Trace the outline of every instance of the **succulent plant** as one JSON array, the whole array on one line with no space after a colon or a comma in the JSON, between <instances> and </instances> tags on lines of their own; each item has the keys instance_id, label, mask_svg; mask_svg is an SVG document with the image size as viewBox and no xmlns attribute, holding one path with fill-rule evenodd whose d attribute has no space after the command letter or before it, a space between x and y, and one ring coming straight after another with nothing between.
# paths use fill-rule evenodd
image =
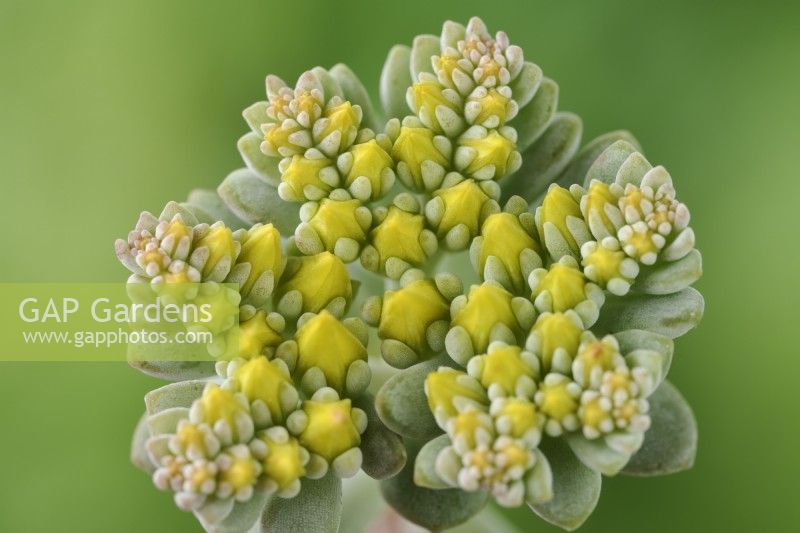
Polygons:
<instances>
[{"instance_id":1,"label":"succulent plant","mask_svg":"<svg viewBox=\"0 0 800 533\"><path fill-rule=\"evenodd\" d=\"M275 76L266 77L267 99L244 109L250 130L237 143L246 166L229 174L216 191L193 191L185 203L170 202L158 218L145 212L127 239L116 242L117 257L132 273L129 281L163 288L177 282L234 283L239 289L225 301L239 308L239 326L219 325L229 342L209 348L215 361L136 361L134 367L172 382L145 395L146 412L134 434L133 462L150 473L157 488L172 492L177 506L193 512L207 531L337 531L341 512L341 480L362 470L379 481L384 499L407 519L436 532L470 519L491 497L503 506L527 505L542 518L569 531L581 525L597 505L602 476L670 474L693 466L697 428L690 408L666 378L673 356L673 341L695 326L703 315L703 298L692 286L703 270L686 206L678 200L672 179L663 167L651 165L630 133L615 130L581 146L582 121L575 115L557 111L558 88L502 31L493 36L479 18L465 25L446 21L440 36L424 35L390 50L380 80L380 109L375 109L362 83L346 65L303 72L293 88Z\"/></svg>"}]
</instances>

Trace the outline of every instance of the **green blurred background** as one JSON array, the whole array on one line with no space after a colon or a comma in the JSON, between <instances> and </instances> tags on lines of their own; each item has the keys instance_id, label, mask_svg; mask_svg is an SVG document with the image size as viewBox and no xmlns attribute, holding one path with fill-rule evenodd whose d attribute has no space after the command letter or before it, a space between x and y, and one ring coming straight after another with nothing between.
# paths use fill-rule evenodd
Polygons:
<instances>
[{"instance_id":1,"label":"green blurred background","mask_svg":"<svg viewBox=\"0 0 800 533\"><path fill-rule=\"evenodd\" d=\"M800 443L797 391L800 351L793 335L800 292L797 204L800 188L796 167L800 150L800 8L787 2L493 1L297 2L202 2L18 1L0 0L0 158L2 243L0 281L119 281L126 275L111 252L114 238L125 235L142 209L157 210L169 199L183 199L192 187L214 187L228 171L241 165L234 142L246 130L239 111L263 95L263 77L271 71L291 81L306 67L347 62L374 92L383 59L390 46L421 33L438 33L443 20L482 15L492 29L503 28L561 87L561 108L583 116L586 140L611 129L628 128L638 136L651 162L667 164L692 215L705 263L705 277L697 284L707 298L706 317L699 328L680 340L671 377L694 407L702 433L695 469L666 479L607 479L599 506L582 531L796 531L800 515L797 483ZM1 364L0 373L0 532L195 531L199 527L127 461L130 430L143 409L142 394L158 384L122 364ZM532 515L521 511L512 515L527 531L551 530Z\"/></svg>"}]
</instances>

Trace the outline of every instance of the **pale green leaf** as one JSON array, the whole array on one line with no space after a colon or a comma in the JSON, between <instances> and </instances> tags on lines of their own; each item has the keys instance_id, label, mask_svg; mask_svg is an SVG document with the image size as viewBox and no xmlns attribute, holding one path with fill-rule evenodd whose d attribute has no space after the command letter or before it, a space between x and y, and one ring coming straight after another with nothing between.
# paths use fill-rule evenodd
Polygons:
<instances>
[{"instance_id":1,"label":"pale green leaf","mask_svg":"<svg viewBox=\"0 0 800 533\"><path fill-rule=\"evenodd\" d=\"M247 169L240 169L230 173L219 186L217 192L236 216L249 223L272 223L285 236L292 235L299 222L299 204L284 201L279 197L276 189Z\"/></svg>"},{"instance_id":2,"label":"pale green leaf","mask_svg":"<svg viewBox=\"0 0 800 533\"><path fill-rule=\"evenodd\" d=\"M517 147L519 151L524 152L529 147L540 137L547 127L556 111L558 103L559 89L556 82L548 78L544 78L540 82L532 99L528 104L521 108L518 114L510 123L518 132Z\"/></svg>"},{"instance_id":3,"label":"pale green leaf","mask_svg":"<svg viewBox=\"0 0 800 533\"><path fill-rule=\"evenodd\" d=\"M512 92L513 98L522 109L529 104L538 90L543 79L542 69L537 65L531 62L525 61L519 74L510 84Z\"/></svg>"},{"instance_id":4,"label":"pale green leaf","mask_svg":"<svg viewBox=\"0 0 800 533\"><path fill-rule=\"evenodd\" d=\"M186 203L190 208L194 208L197 217L198 211L205 215L204 219L198 216L198 220L205 223L212 224L217 221L222 221L229 227L233 229L238 229L244 227L245 223L230 211L215 190L201 189L195 189L190 192Z\"/></svg>"},{"instance_id":5,"label":"pale green leaf","mask_svg":"<svg viewBox=\"0 0 800 533\"><path fill-rule=\"evenodd\" d=\"M566 436L566 440L574 454L589 468L608 476L616 475L627 463L630 459L630 455L613 449L608 446L604 437L590 440L584 437L582 433L573 433Z\"/></svg>"},{"instance_id":6,"label":"pale green leaf","mask_svg":"<svg viewBox=\"0 0 800 533\"><path fill-rule=\"evenodd\" d=\"M617 141L624 141L636 147L640 151L639 143L630 132L623 130L616 130L601 135L586 144L573 159L569 165L561 174L555 182L562 186L567 187L572 184L583 184L586 176L589 169L602 152Z\"/></svg>"},{"instance_id":7,"label":"pale green leaf","mask_svg":"<svg viewBox=\"0 0 800 533\"><path fill-rule=\"evenodd\" d=\"M271 185L277 187L281 180L281 174L278 167L281 158L268 156L262 152L260 146L263 141L263 136L250 132L240 138L237 143L238 150L248 168L254 173Z\"/></svg>"},{"instance_id":8,"label":"pale green leaf","mask_svg":"<svg viewBox=\"0 0 800 533\"><path fill-rule=\"evenodd\" d=\"M135 428L132 438L130 456L131 462L137 467L150 474L156 469L150 460L146 448L146 441L151 437L147 424L147 413L144 413L140 418Z\"/></svg>"},{"instance_id":9,"label":"pale green leaf","mask_svg":"<svg viewBox=\"0 0 800 533\"><path fill-rule=\"evenodd\" d=\"M147 375L169 381L175 381L192 380L210 377L215 375L214 363L207 361L144 361L132 357L129 361L129 365ZM155 345L150 344L147 348L149 354L153 350ZM128 349L131 350L131 344Z\"/></svg>"},{"instance_id":10,"label":"pale green leaf","mask_svg":"<svg viewBox=\"0 0 800 533\"><path fill-rule=\"evenodd\" d=\"M342 493L341 480L332 473L328 474L319 480L303 479L300 493L293 498L285 499L277 497L273 498L263 513L261 520L261 533L309 532L320 533L334 533L338 531L342 510Z\"/></svg>"},{"instance_id":11,"label":"pale green leaf","mask_svg":"<svg viewBox=\"0 0 800 533\"><path fill-rule=\"evenodd\" d=\"M548 187L564 169L576 152L580 143L582 131L582 123L579 117L571 113L557 113L551 121L543 135L529 148L522 154L523 160L521 168L514 174L501 182L504 200L513 195L518 195L529 201L533 200L546 191Z\"/></svg>"},{"instance_id":12,"label":"pale green leaf","mask_svg":"<svg viewBox=\"0 0 800 533\"><path fill-rule=\"evenodd\" d=\"M369 95L363 84L353 71L347 65L339 63L330 69L330 75L337 81L341 88L345 99L361 107L363 113L362 126L368 127L377 132L382 129L381 118L374 108Z\"/></svg>"},{"instance_id":13,"label":"pale green leaf","mask_svg":"<svg viewBox=\"0 0 800 533\"><path fill-rule=\"evenodd\" d=\"M674 341L668 337L650 331L633 329L615 333L614 336L618 341L620 346L620 352L625 355L635 350L642 349L653 350L662 354L662 375L667 376L673 356L674 350Z\"/></svg>"},{"instance_id":14,"label":"pale green leaf","mask_svg":"<svg viewBox=\"0 0 800 533\"><path fill-rule=\"evenodd\" d=\"M441 531L463 523L479 511L486 503L488 496L484 491L468 492L457 489L430 489L417 486L413 481L416 450L409 449L410 460L399 474L380 483L384 498L397 512L408 520L432 531Z\"/></svg>"},{"instance_id":15,"label":"pale green leaf","mask_svg":"<svg viewBox=\"0 0 800 533\"><path fill-rule=\"evenodd\" d=\"M385 382L377 394L375 402L376 411L386 426L393 431L403 436L423 440L427 440L441 433L429 408L427 398L424 392L424 383L428 374L436 370L439 366L448 364L451 360L445 356L440 357L414 365L397 373Z\"/></svg>"},{"instance_id":16,"label":"pale green leaf","mask_svg":"<svg viewBox=\"0 0 800 533\"><path fill-rule=\"evenodd\" d=\"M410 60L410 64L412 80L416 81L420 72L424 72L433 73L432 61L431 60L432 56L441 54L440 43L440 38L433 35L419 35L414 38L412 45Z\"/></svg>"},{"instance_id":17,"label":"pale green leaf","mask_svg":"<svg viewBox=\"0 0 800 533\"><path fill-rule=\"evenodd\" d=\"M608 296L602 309L600 318L593 328L598 333L611 333L631 329L642 329L661 334L673 339L681 336L697 325L703 316L704 302L702 295L693 288L689 287L677 293L666 295L627 295L623 297Z\"/></svg>"},{"instance_id":18,"label":"pale green leaf","mask_svg":"<svg viewBox=\"0 0 800 533\"><path fill-rule=\"evenodd\" d=\"M207 383L206 381L198 380L184 381L169 384L148 392L144 398L146 409L150 416L170 408L179 407L190 408L194 400L200 397Z\"/></svg>"},{"instance_id":19,"label":"pale green leaf","mask_svg":"<svg viewBox=\"0 0 800 533\"><path fill-rule=\"evenodd\" d=\"M689 286L702 276L702 257L700 252L694 249L678 261L662 263L646 268L640 273L632 287L633 291L659 295L675 293Z\"/></svg>"},{"instance_id":20,"label":"pale green leaf","mask_svg":"<svg viewBox=\"0 0 800 533\"><path fill-rule=\"evenodd\" d=\"M446 435L441 435L429 441L420 449L415 460L413 479L415 484L419 486L434 489L440 489L451 488L449 484L440 477L436 471L435 465L438 456L442 449L450 445L452 440Z\"/></svg>"},{"instance_id":21,"label":"pale green leaf","mask_svg":"<svg viewBox=\"0 0 800 533\"><path fill-rule=\"evenodd\" d=\"M665 381L648 399L650 406L651 428L646 432L643 445L631 459L622 471L624 474L639 476L653 476L670 474L688 470L693 466L697 447L697 425L692 410L680 393L671 383Z\"/></svg>"},{"instance_id":22,"label":"pale green leaf","mask_svg":"<svg viewBox=\"0 0 800 533\"><path fill-rule=\"evenodd\" d=\"M619 140L607 147L595 160L589 168L583 181L584 186L588 186L592 180L598 180L609 184L615 181L617 173L622 165L630 155L638 151L636 146L624 140Z\"/></svg>"},{"instance_id":23,"label":"pale green leaf","mask_svg":"<svg viewBox=\"0 0 800 533\"><path fill-rule=\"evenodd\" d=\"M549 439L542 443L542 450L550 463L553 479L553 497L550 501L531 505L534 512L547 521L566 530L571 531L580 527L591 514L595 508L599 499L602 481L600 473L585 466L561 439Z\"/></svg>"},{"instance_id":24,"label":"pale green leaf","mask_svg":"<svg viewBox=\"0 0 800 533\"><path fill-rule=\"evenodd\" d=\"M389 52L381 73L379 91L382 105L387 118L396 118L401 119L410 113L406 100L406 93L412 82L410 70L410 61L411 51L410 47L403 45L394 45Z\"/></svg>"},{"instance_id":25,"label":"pale green leaf","mask_svg":"<svg viewBox=\"0 0 800 533\"><path fill-rule=\"evenodd\" d=\"M402 469L406 461L406 450L401 437L386 427L376 412L374 396L365 394L354 401L354 405L365 411L368 418L368 425L361 437L361 443L360 447L363 454L362 470L375 479L383 479L393 476Z\"/></svg>"},{"instance_id":26,"label":"pale green leaf","mask_svg":"<svg viewBox=\"0 0 800 533\"><path fill-rule=\"evenodd\" d=\"M202 523L208 533L244 533L248 531L256 524L263 512L271 497L264 491L260 490L256 490L251 499L245 502L236 502L225 518L216 523Z\"/></svg>"}]
</instances>

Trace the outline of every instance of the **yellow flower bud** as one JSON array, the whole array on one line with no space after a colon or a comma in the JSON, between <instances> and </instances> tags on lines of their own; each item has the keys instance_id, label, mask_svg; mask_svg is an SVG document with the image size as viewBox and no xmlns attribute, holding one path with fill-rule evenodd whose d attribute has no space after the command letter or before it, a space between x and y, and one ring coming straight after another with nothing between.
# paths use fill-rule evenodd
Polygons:
<instances>
[{"instance_id":1,"label":"yellow flower bud","mask_svg":"<svg viewBox=\"0 0 800 533\"><path fill-rule=\"evenodd\" d=\"M421 279L413 282L402 288L395 291L387 291L384 296L378 331L379 336L383 339L392 339L397 340L407 345L419 355L429 354L430 350L426 337L428 327L435 322L442 320L449 320L449 303L439 291L434 282L428 279Z\"/></svg>"},{"instance_id":2,"label":"yellow flower bud","mask_svg":"<svg viewBox=\"0 0 800 533\"><path fill-rule=\"evenodd\" d=\"M580 203L580 209L594 236L599 240L604 237L616 235L617 231L623 223L622 214L617 206L619 199L615 192L618 187L616 185L614 192L609 184L593 179L587 191L582 197Z\"/></svg>"},{"instance_id":3,"label":"yellow flower bud","mask_svg":"<svg viewBox=\"0 0 800 533\"><path fill-rule=\"evenodd\" d=\"M192 408L201 419L216 429L216 425L221 422L227 427L233 440L246 439L252 435L253 425L248 409L243 400L239 398L230 390L214 384L209 384L204 391L202 396L196 401Z\"/></svg>"},{"instance_id":4,"label":"yellow flower bud","mask_svg":"<svg viewBox=\"0 0 800 533\"><path fill-rule=\"evenodd\" d=\"M441 423L441 417L449 418L456 415L468 405L484 411L488 408L489 401L486 392L474 378L461 371L446 367L440 367L437 371L429 373L426 379L424 387L430 409Z\"/></svg>"},{"instance_id":5,"label":"yellow flower bud","mask_svg":"<svg viewBox=\"0 0 800 533\"><path fill-rule=\"evenodd\" d=\"M564 313L552 313L546 312L541 314L532 328L531 333L526 344L526 348L538 356L542 363L543 371L548 372L553 366L554 360L562 358L566 360L567 365L578 349L584 329L580 317L571 310ZM557 353L563 353L562 356L557 357ZM559 369L568 371L568 367Z\"/></svg>"},{"instance_id":6,"label":"yellow flower bud","mask_svg":"<svg viewBox=\"0 0 800 533\"><path fill-rule=\"evenodd\" d=\"M221 461L224 466L221 470L220 475L220 482L229 484L235 492L254 486L262 470L258 462L255 461L246 446L241 445L230 451L235 452L225 454L225 459Z\"/></svg>"},{"instance_id":7,"label":"yellow flower bud","mask_svg":"<svg viewBox=\"0 0 800 533\"><path fill-rule=\"evenodd\" d=\"M178 424L175 435L170 442L170 448L172 452L181 455L186 455L193 458L200 457L211 457L217 453L219 449L219 442L213 435L209 427L205 424L201 425L193 423L183 418Z\"/></svg>"},{"instance_id":8,"label":"yellow flower bud","mask_svg":"<svg viewBox=\"0 0 800 533\"><path fill-rule=\"evenodd\" d=\"M551 265L549 269L539 269L533 273L531 277L533 288L531 297L534 301L546 291L549 295L549 309L542 309L549 311L562 312L569 309L573 309L587 298L585 288L587 281L582 272L572 262L560 261Z\"/></svg>"},{"instance_id":9,"label":"yellow flower bud","mask_svg":"<svg viewBox=\"0 0 800 533\"><path fill-rule=\"evenodd\" d=\"M434 192L434 197L441 198L444 209L437 228L438 235L441 239L452 229L461 224L465 225L469 231L469 239L477 234L480 224L482 211L486 202L490 200L486 193L478 186L474 180L465 180L454 186L445 188Z\"/></svg>"},{"instance_id":10,"label":"yellow flower bud","mask_svg":"<svg viewBox=\"0 0 800 533\"><path fill-rule=\"evenodd\" d=\"M338 101L334 98L326 107L323 113L323 118L316 122L314 126L314 140L320 144L320 149L328 155L344 151L354 142L361 122L362 114L360 107L352 105L349 101ZM326 145L330 142L330 146Z\"/></svg>"},{"instance_id":11,"label":"yellow flower bud","mask_svg":"<svg viewBox=\"0 0 800 533\"><path fill-rule=\"evenodd\" d=\"M549 189L543 200L542 205L536 210L536 222L541 242L545 243L556 260L568 253L575 257L579 257L580 242L576 239L575 228L581 225L585 228L579 204L570 191L553 183Z\"/></svg>"},{"instance_id":12,"label":"yellow flower bud","mask_svg":"<svg viewBox=\"0 0 800 533\"><path fill-rule=\"evenodd\" d=\"M280 234L272 224L253 226L247 233L237 260L238 263L249 263L251 268L247 278L241 286L240 291L244 296L248 294L257 280L264 272L271 271L275 282L280 278L283 268Z\"/></svg>"},{"instance_id":13,"label":"yellow flower bud","mask_svg":"<svg viewBox=\"0 0 800 533\"><path fill-rule=\"evenodd\" d=\"M283 368L273 361L269 361L266 357L255 357L235 370L231 380L235 386L251 403L260 400L265 404L269 411L273 424L282 423L285 414L282 409L281 392L286 386L293 387L291 380Z\"/></svg>"},{"instance_id":14,"label":"yellow flower bud","mask_svg":"<svg viewBox=\"0 0 800 533\"><path fill-rule=\"evenodd\" d=\"M265 348L270 347L277 347L282 341L281 335L268 325L266 318L266 312L262 310L258 310L254 316L242 322L239 326L239 357L247 359L254 358L263 354Z\"/></svg>"},{"instance_id":15,"label":"yellow flower bud","mask_svg":"<svg viewBox=\"0 0 800 533\"><path fill-rule=\"evenodd\" d=\"M356 215L356 210L363 205L356 199L342 201L323 199L320 204L318 209L308 223L316 232L328 252L333 250L338 240L342 238L351 239L362 245L366 238L366 233Z\"/></svg>"},{"instance_id":16,"label":"yellow flower bud","mask_svg":"<svg viewBox=\"0 0 800 533\"><path fill-rule=\"evenodd\" d=\"M458 147L455 158L456 166L466 174L479 179L496 179L517 170L521 161L517 152L514 141L493 129L487 132L484 128L474 126L458 139ZM480 128L480 132L472 133L474 128Z\"/></svg>"},{"instance_id":17,"label":"yellow flower bud","mask_svg":"<svg viewBox=\"0 0 800 533\"><path fill-rule=\"evenodd\" d=\"M489 345L493 328L499 323L505 325L513 334L517 335L521 333L519 324L512 308L512 295L500 286L493 283L486 283L479 285L472 285L466 298L466 302L453 316L451 326L462 326L470 336L474 353L484 353Z\"/></svg>"},{"instance_id":18,"label":"yellow flower bud","mask_svg":"<svg viewBox=\"0 0 800 533\"><path fill-rule=\"evenodd\" d=\"M230 229L220 223L211 227L195 244L195 250L204 247L208 249L208 256L203 266L201 271L203 279L207 279L213 275L215 281L222 281L227 275L239 252L239 243L234 240L233 235Z\"/></svg>"},{"instance_id":19,"label":"yellow flower bud","mask_svg":"<svg viewBox=\"0 0 800 533\"><path fill-rule=\"evenodd\" d=\"M459 117L461 111L460 98L456 92L443 86L433 75L423 77L409 89L409 104L423 123L437 133L453 132L460 128L461 121ZM443 127L441 118L445 118L448 122L447 128Z\"/></svg>"},{"instance_id":20,"label":"yellow flower bud","mask_svg":"<svg viewBox=\"0 0 800 533\"><path fill-rule=\"evenodd\" d=\"M480 86L468 99L465 108L465 114L468 121L472 124L477 124L492 128L496 128L505 124L507 120L512 119L516 113L517 105L511 98L511 91L507 88L500 89L496 88L487 89Z\"/></svg>"},{"instance_id":21,"label":"yellow flower bud","mask_svg":"<svg viewBox=\"0 0 800 533\"><path fill-rule=\"evenodd\" d=\"M537 241L522 225L518 217L510 213L503 213L491 214L484 222L481 229L482 239L478 255L478 263L480 272L484 271L487 259L490 255L496 257L506 269L515 290L520 291L526 284L526 280L523 274L520 263L520 254L525 250L533 250L539 256L542 252L541 247Z\"/></svg>"},{"instance_id":22,"label":"yellow flower bud","mask_svg":"<svg viewBox=\"0 0 800 533\"><path fill-rule=\"evenodd\" d=\"M414 187L418 189L425 189L423 178L423 162L429 161L444 168L449 167L449 161L434 143L434 132L426 127L418 127L402 126L392 148L392 157L400 164L405 165L405 169L410 176ZM403 171L399 165L398 170L403 176Z\"/></svg>"},{"instance_id":23,"label":"yellow flower bud","mask_svg":"<svg viewBox=\"0 0 800 533\"><path fill-rule=\"evenodd\" d=\"M352 146L349 151L352 156L352 160L348 171L344 173L345 186L350 187L357 178L364 176L369 180L371 188L371 199L379 198L385 191L385 185L388 179L386 175L391 175L393 181L394 174L392 170L394 163L393 159L374 138L369 141Z\"/></svg>"},{"instance_id":24,"label":"yellow flower bud","mask_svg":"<svg viewBox=\"0 0 800 533\"><path fill-rule=\"evenodd\" d=\"M287 156L293 154L301 154L307 147L302 144L292 143L293 135L304 130L299 124L295 123L285 128L282 124L266 124L261 127L264 133L264 141L261 146L261 150L267 155L274 156Z\"/></svg>"},{"instance_id":25,"label":"yellow flower bud","mask_svg":"<svg viewBox=\"0 0 800 533\"><path fill-rule=\"evenodd\" d=\"M619 344L613 336L609 335L599 341L591 332L586 332L573 363L573 375L578 383L588 386L599 386L600 379L605 372L626 364L619 351Z\"/></svg>"},{"instance_id":26,"label":"yellow flower bud","mask_svg":"<svg viewBox=\"0 0 800 533\"><path fill-rule=\"evenodd\" d=\"M520 378L524 377L531 378L527 380L532 384L537 372L530 362L523 359L521 347L512 345L496 344L491 346L488 353L470 361L469 366L470 373L479 379L484 388L488 389L493 386L499 387L503 395L512 395L516 394ZM478 370L473 370L476 366Z\"/></svg>"},{"instance_id":27,"label":"yellow flower bud","mask_svg":"<svg viewBox=\"0 0 800 533\"><path fill-rule=\"evenodd\" d=\"M319 312L336 298L342 298L348 303L352 297L352 287L349 274L345 265L340 259L330 252L323 252L315 255L293 258L288 265L284 276L277 290L277 298L281 298L290 291L298 291L302 297L302 312Z\"/></svg>"},{"instance_id":28,"label":"yellow flower bud","mask_svg":"<svg viewBox=\"0 0 800 533\"><path fill-rule=\"evenodd\" d=\"M578 428L579 424L577 413L581 391L580 387L565 376L560 374L548 374L533 398L541 413L546 417L545 430L550 436L559 436L564 430L572 431Z\"/></svg>"},{"instance_id":29,"label":"yellow flower bud","mask_svg":"<svg viewBox=\"0 0 800 533\"><path fill-rule=\"evenodd\" d=\"M535 404L529 400L524 398L501 398L492 403L491 414L498 422L498 426L502 433L510 436L513 438L521 438L527 434L531 429L538 429L542 421L542 417L538 412Z\"/></svg>"},{"instance_id":30,"label":"yellow flower bud","mask_svg":"<svg viewBox=\"0 0 800 533\"><path fill-rule=\"evenodd\" d=\"M489 434L494 434L494 429L492 424L492 420L485 412L475 409L468 409L468 410L458 413L449 420L447 424L447 431L453 440L460 439L467 448L472 448L476 447L477 443L476 435L478 431L483 431Z\"/></svg>"},{"instance_id":31,"label":"yellow flower bud","mask_svg":"<svg viewBox=\"0 0 800 533\"><path fill-rule=\"evenodd\" d=\"M266 443L267 451L262 463L264 475L275 482L280 490L288 489L293 483L306 474L305 466L308 461L308 453L302 449L296 438L281 435L285 438L276 439L270 438L269 432L263 432L260 438Z\"/></svg>"},{"instance_id":32,"label":"yellow flower bud","mask_svg":"<svg viewBox=\"0 0 800 533\"><path fill-rule=\"evenodd\" d=\"M331 178L325 177L326 173L330 173L334 180L338 178L338 174L331 160L323 158L307 158L296 154L282 170L281 178L282 182L279 192L282 198L288 201L302 201L306 199L315 199L320 198L330 192L334 187Z\"/></svg>"},{"instance_id":33,"label":"yellow flower bud","mask_svg":"<svg viewBox=\"0 0 800 533\"><path fill-rule=\"evenodd\" d=\"M321 456L330 462L347 450L360 445L361 439L359 431L354 419L350 399L344 399L336 401L319 401L309 400L304 402L302 408L309 420L306 427L299 436L300 443L310 451Z\"/></svg>"},{"instance_id":34,"label":"yellow flower bud","mask_svg":"<svg viewBox=\"0 0 800 533\"><path fill-rule=\"evenodd\" d=\"M420 265L426 260L426 254L420 242L420 236L425 226L425 220L423 216L405 211L394 206L390 206L386 216L371 232L371 242L379 254L380 264L384 265L389 257L395 257L414 265Z\"/></svg>"},{"instance_id":35,"label":"yellow flower bud","mask_svg":"<svg viewBox=\"0 0 800 533\"><path fill-rule=\"evenodd\" d=\"M311 367L318 367L323 373L329 386L340 392L344 390L348 367L355 361L367 359L367 349L356 336L352 333L335 317L327 311L323 311L305 322L296 333L298 352L297 364L295 370L296 375L302 377Z\"/></svg>"}]
</instances>

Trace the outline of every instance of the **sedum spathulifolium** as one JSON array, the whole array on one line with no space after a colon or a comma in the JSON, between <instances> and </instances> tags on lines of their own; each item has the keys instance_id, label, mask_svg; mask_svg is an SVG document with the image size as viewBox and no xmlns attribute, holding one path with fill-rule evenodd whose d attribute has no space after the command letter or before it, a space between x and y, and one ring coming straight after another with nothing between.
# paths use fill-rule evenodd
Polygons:
<instances>
[{"instance_id":1,"label":"sedum spathulifolium","mask_svg":"<svg viewBox=\"0 0 800 533\"><path fill-rule=\"evenodd\" d=\"M206 282L213 288L196 297L239 308L239 333L207 346L217 363L136 361L136 368L173 382L146 395L146 412L135 433L133 458L182 509L193 511L207 531L336 531L341 513L341 480L361 470L379 480L385 500L407 519L434 531L466 521L491 498L504 507L527 506L544 519L569 531L583 524L598 502L602 476L668 474L692 467L696 445L696 425L689 406L665 378L673 357L673 340L695 327L703 314L703 298L691 285L702 273L689 213L665 167L651 165L630 133L616 130L581 145L582 123L576 115L557 111L558 88L502 31L492 36L479 18L465 25L446 21L440 36L424 35L390 50L380 80L380 106L376 106L356 75L345 65L308 70L292 85L271 74L266 80L266 98L243 111L251 131L237 142L246 166L229 174L216 191L195 190L184 203L171 202L158 217L145 212L127 239L117 241L116 252L136 283ZM237 284L238 292L212 289L222 282ZM233 325L215 324L223 334Z\"/></svg>"}]
</instances>

